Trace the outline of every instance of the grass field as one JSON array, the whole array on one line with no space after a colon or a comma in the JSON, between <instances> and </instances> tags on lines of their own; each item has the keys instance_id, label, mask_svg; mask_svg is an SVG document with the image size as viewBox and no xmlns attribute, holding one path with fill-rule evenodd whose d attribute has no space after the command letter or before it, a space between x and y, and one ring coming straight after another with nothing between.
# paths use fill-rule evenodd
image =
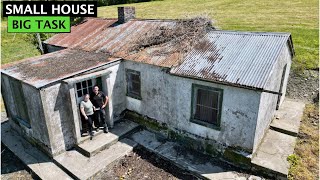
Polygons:
<instances>
[{"instance_id":1,"label":"grass field","mask_svg":"<svg viewBox=\"0 0 320 180\"><path fill-rule=\"evenodd\" d=\"M40 53L37 49L32 43L27 41L27 34L23 33L7 33L7 23L4 19L1 23L1 64L4 64L19 60L30 57L38 55L40 55Z\"/></svg>"},{"instance_id":2,"label":"grass field","mask_svg":"<svg viewBox=\"0 0 320 180\"><path fill-rule=\"evenodd\" d=\"M301 124L297 141L295 148L295 154L288 157L290 164L291 162L291 167L289 171L289 180L312 180L319 179L319 110L319 106L312 104L307 104L304 113Z\"/></svg>"},{"instance_id":3,"label":"grass field","mask_svg":"<svg viewBox=\"0 0 320 180\"><path fill-rule=\"evenodd\" d=\"M294 60L294 67L312 69L318 68L318 58L319 52L318 45L319 41L318 32L318 0L310 0L306 1L302 0L270 0L268 1L254 0L243 1L239 0L201 0L197 1L191 0L164 0L162 1L154 1L142 3L129 4L136 7L137 18L147 18L152 19L156 18L167 19L183 18L188 15L194 16L199 15L208 15L216 21L215 25L222 29L229 30L254 31L264 31L287 32L292 33L296 56ZM2 64L37 55L39 54L34 45L25 40L25 34L18 33L12 34L6 33L6 21L2 21L2 32L1 36L2 40L2 55L1 53ZM98 17L117 17L117 6L98 7Z\"/></svg>"},{"instance_id":4,"label":"grass field","mask_svg":"<svg viewBox=\"0 0 320 180\"><path fill-rule=\"evenodd\" d=\"M188 15L208 15L216 21L216 25L222 29L227 30L256 31L264 31L287 32L292 33L293 40L296 53L296 58L294 64L295 67L312 69L318 68L318 59L319 51L318 46L319 42L318 31L318 0L271 0L267 1L257 0L250 0L246 1L236 0L197 0L165 0L163 1L155 1L143 3L130 4L129 6L135 6L136 10L137 18L146 18L153 19L157 18L166 19L182 18ZM100 7L98 10L98 16L103 17L117 17L117 6Z\"/></svg>"}]
</instances>

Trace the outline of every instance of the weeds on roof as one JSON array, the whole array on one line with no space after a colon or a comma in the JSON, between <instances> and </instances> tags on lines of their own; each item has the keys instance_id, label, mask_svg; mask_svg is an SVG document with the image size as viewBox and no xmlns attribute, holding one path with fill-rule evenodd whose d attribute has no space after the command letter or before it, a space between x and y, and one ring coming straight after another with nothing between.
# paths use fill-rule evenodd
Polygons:
<instances>
[{"instance_id":1,"label":"weeds on roof","mask_svg":"<svg viewBox=\"0 0 320 180\"><path fill-rule=\"evenodd\" d=\"M131 52L141 51L142 50L153 46L166 47L161 49L161 51L156 51L154 55L165 55L178 52L179 53L184 54L191 50L191 49L201 38L205 36L208 31L215 29L213 26L213 22L207 17L201 16L191 18L178 20L172 25L162 26L158 27L156 30L150 31L146 33L140 38L133 42L133 46L128 50Z\"/></svg>"}]
</instances>

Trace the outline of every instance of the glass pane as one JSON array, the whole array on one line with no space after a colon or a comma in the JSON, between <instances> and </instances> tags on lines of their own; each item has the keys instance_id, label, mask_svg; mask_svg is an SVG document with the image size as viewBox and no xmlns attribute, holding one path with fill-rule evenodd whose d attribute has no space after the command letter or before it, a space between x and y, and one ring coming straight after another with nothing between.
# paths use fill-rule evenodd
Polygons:
<instances>
[{"instance_id":1,"label":"glass pane","mask_svg":"<svg viewBox=\"0 0 320 180\"><path fill-rule=\"evenodd\" d=\"M83 81L82 84L82 88L86 88L87 86L87 85L86 81Z\"/></svg>"},{"instance_id":2,"label":"glass pane","mask_svg":"<svg viewBox=\"0 0 320 180\"><path fill-rule=\"evenodd\" d=\"M208 107L216 108L217 110L218 106L218 99L219 93L214 91L205 90L201 89L198 89L197 98L197 104L198 104Z\"/></svg>"},{"instance_id":3,"label":"glass pane","mask_svg":"<svg viewBox=\"0 0 320 180\"><path fill-rule=\"evenodd\" d=\"M88 86L92 86L92 80L90 80L92 79L88 80Z\"/></svg>"},{"instance_id":4,"label":"glass pane","mask_svg":"<svg viewBox=\"0 0 320 180\"><path fill-rule=\"evenodd\" d=\"M132 91L138 94L140 93L140 85L141 84L137 83L132 82Z\"/></svg>"},{"instance_id":5,"label":"glass pane","mask_svg":"<svg viewBox=\"0 0 320 180\"><path fill-rule=\"evenodd\" d=\"M88 94L88 90L87 89L83 89L83 95Z\"/></svg>"},{"instance_id":6,"label":"glass pane","mask_svg":"<svg viewBox=\"0 0 320 180\"><path fill-rule=\"evenodd\" d=\"M76 83L76 86L77 90L81 89L81 83Z\"/></svg>"},{"instance_id":7,"label":"glass pane","mask_svg":"<svg viewBox=\"0 0 320 180\"><path fill-rule=\"evenodd\" d=\"M78 92L77 90L78 97L81 97L82 95L82 91L80 89Z\"/></svg>"},{"instance_id":8,"label":"glass pane","mask_svg":"<svg viewBox=\"0 0 320 180\"><path fill-rule=\"evenodd\" d=\"M131 77L133 81L140 82L140 76L136 74L131 74Z\"/></svg>"},{"instance_id":9,"label":"glass pane","mask_svg":"<svg viewBox=\"0 0 320 180\"><path fill-rule=\"evenodd\" d=\"M213 109L207 108L206 107L197 105L196 108L195 119L196 119L213 124L217 124L218 116L218 111Z\"/></svg>"}]
</instances>

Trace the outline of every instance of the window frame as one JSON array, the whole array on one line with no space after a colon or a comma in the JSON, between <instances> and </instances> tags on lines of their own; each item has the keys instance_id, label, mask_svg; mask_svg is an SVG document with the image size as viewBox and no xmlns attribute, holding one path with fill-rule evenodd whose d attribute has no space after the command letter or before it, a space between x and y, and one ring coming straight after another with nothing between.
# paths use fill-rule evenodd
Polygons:
<instances>
[{"instance_id":1,"label":"window frame","mask_svg":"<svg viewBox=\"0 0 320 180\"><path fill-rule=\"evenodd\" d=\"M141 75L140 71L138 71L130 69L126 69L126 96L130 97L135 99L142 100L141 93ZM129 89L129 74L131 74L138 75L139 79L139 82L133 82L135 83L139 83L139 90L138 94L130 92Z\"/></svg>"},{"instance_id":2,"label":"window frame","mask_svg":"<svg viewBox=\"0 0 320 180\"><path fill-rule=\"evenodd\" d=\"M195 84L192 84L191 103L191 115L190 122L204 126L210 128L218 130L222 129L221 128L221 115L222 111L223 95L223 89L207 86ZM217 119L217 123L215 124L203 121L199 119L195 118L196 109L197 103L197 91L198 89L202 89L208 91L218 92L219 93L218 98L218 108L217 113L218 111Z\"/></svg>"},{"instance_id":3,"label":"window frame","mask_svg":"<svg viewBox=\"0 0 320 180\"><path fill-rule=\"evenodd\" d=\"M84 89L88 90L87 91L86 95L87 94L91 94L90 90L92 91L93 86L95 85L93 81L93 79L89 79L81 81L80 81L76 83L75 84L76 97L79 98L83 97L84 93ZM84 88L82 84L84 82L86 82L86 87ZM82 95L80 96L79 97L78 91L81 91ZM80 83L80 87L78 90L77 84ZM88 81L91 81L91 85L90 87Z\"/></svg>"}]
</instances>

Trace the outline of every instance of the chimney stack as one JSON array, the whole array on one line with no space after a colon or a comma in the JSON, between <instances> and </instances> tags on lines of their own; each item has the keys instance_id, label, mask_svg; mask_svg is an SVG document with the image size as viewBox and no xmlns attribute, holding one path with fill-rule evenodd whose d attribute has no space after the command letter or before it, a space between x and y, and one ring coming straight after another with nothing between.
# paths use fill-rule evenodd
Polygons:
<instances>
[{"instance_id":1,"label":"chimney stack","mask_svg":"<svg viewBox=\"0 0 320 180\"><path fill-rule=\"evenodd\" d=\"M129 21L130 20L135 18L135 7L118 7L118 22L120 23L124 23Z\"/></svg>"}]
</instances>

